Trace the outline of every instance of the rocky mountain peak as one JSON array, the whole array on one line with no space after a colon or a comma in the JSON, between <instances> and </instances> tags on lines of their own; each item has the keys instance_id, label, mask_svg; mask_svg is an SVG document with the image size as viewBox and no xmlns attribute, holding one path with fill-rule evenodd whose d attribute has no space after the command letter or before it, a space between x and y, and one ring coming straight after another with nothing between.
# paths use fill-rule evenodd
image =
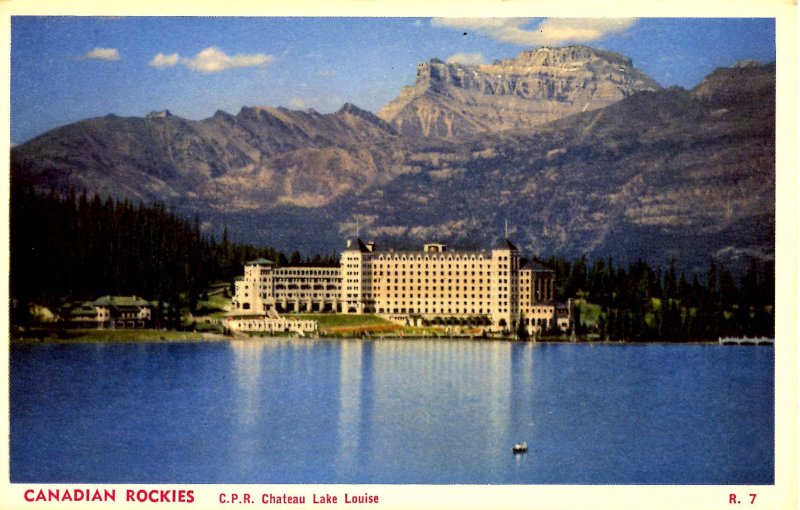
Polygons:
<instances>
[{"instance_id":1,"label":"rocky mountain peak","mask_svg":"<svg viewBox=\"0 0 800 510\"><path fill-rule=\"evenodd\" d=\"M735 104L742 105L751 105L760 103L759 98L769 98L774 101L775 89L775 63L763 64L754 60L749 60L737 63L730 67L718 68L702 80L700 84L692 90L692 94L699 99L714 107L728 107Z\"/></svg>"},{"instance_id":2,"label":"rocky mountain peak","mask_svg":"<svg viewBox=\"0 0 800 510\"><path fill-rule=\"evenodd\" d=\"M631 59L618 53L596 49L580 45L563 47L545 47L521 52L516 58L501 60L496 64L514 67L519 66L532 66L557 67L577 63L583 65L591 62L602 61L612 65L633 67Z\"/></svg>"},{"instance_id":3,"label":"rocky mountain peak","mask_svg":"<svg viewBox=\"0 0 800 510\"><path fill-rule=\"evenodd\" d=\"M734 64L731 68L756 68L764 66L762 63L756 60L744 60Z\"/></svg>"},{"instance_id":4,"label":"rocky mountain peak","mask_svg":"<svg viewBox=\"0 0 800 510\"><path fill-rule=\"evenodd\" d=\"M561 48L542 48L524 51L514 58L496 61L490 64L470 65L444 62L435 58L418 65L416 83L402 91L399 97L384 107L377 115L403 134L451 138L483 132L526 129L579 112L602 108L642 90L660 90L659 84L634 67L630 59L620 54L581 46L570 46Z\"/></svg>"},{"instance_id":5,"label":"rocky mountain peak","mask_svg":"<svg viewBox=\"0 0 800 510\"><path fill-rule=\"evenodd\" d=\"M361 121L365 121L371 125L376 127L390 134L394 134L395 132L394 128L371 112L362 109L351 103L346 103L337 111L336 115L340 117L345 117L350 116Z\"/></svg>"},{"instance_id":6,"label":"rocky mountain peak","mask_svg":"<svg viewBox=\"0 0 800 510\"><path fill-rule=\"evenodd\" d=\"M369 113L355 105L351 103L347 102L339 109L337 113L342 114L348 113L356 115L362 115L365 113L369 114Z\"/></svg>"},{"instance_id":7,"label":"rocky mountain peak","mask_svg":"<svg viewBox=\"0 0 800 510\"><path fill-rule=\"evenodd\" d=\"M166 110L158 111L154 111L149 113L144 117L148 119L163 118L172 117L173 115L169 110L165 109Z\"/></svg>"}]
</instances>

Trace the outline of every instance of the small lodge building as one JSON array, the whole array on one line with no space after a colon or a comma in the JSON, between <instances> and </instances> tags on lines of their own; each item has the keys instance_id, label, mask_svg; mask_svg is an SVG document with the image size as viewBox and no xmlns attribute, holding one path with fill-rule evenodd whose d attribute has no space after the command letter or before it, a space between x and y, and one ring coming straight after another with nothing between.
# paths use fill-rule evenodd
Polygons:
<instances>
[{"instance_id":1,"label":"small lodge building","mask_svg":"<svg viewBox=\"0 0 800 510\"><path fill-rule=\"evenodd\" d=\"M63 316L67 326L72 327L106 329L137 329L153 327L156 314L164 316L165 310L168 316L170 307L164 303L151 302L137 296L108 296L101 297L93 301L82 302L69 308Z\"/></svg>"}]
</instances>

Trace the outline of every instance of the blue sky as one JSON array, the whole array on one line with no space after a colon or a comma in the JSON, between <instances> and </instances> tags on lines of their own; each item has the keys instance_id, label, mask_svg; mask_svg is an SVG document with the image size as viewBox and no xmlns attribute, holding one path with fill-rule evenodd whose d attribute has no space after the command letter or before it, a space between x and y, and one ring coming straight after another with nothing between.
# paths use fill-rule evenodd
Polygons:
<instances>
[{"instance_id":1,"label":"blue sky","mask_svg":"<svg viewBox=\"0 0 800 510\"><path fill-rule=\"evenodd\" d=\"M267 105L332 112L348 101L374 113L399 94L401 88L414 82L417 63L434 58L489 63L541 45L558 46L577 43L619 52L633 58L634 65L663 85L692 88L713 69L748 59L775 61L775 23L773 19L690 19L682 18L608 19L523 18L445 19L418 18L122 17L11 17L11 139L16 145L55 127L87 118L112 113L123 116L142 116L151 111L169 109L173 114L192 119L210 117L217 109L236 114L242 106Z\"/></svg>"}]
</instances>

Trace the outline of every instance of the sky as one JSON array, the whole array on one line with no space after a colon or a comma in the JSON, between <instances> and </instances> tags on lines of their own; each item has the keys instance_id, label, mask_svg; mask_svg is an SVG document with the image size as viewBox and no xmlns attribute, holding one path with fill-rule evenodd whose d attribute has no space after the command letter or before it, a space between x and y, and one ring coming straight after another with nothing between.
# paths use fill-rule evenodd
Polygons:
<instances>
[{"instance_id":1,"label":"sky","mask_svg":"<svg viewBox=\"0 0 800 510\"><path fill-rule=\"evenodd\" d=\"M693 87L716 68L752 59L770 63L776 59L774 18L616 18L594 19L550 18L427 18L152 17L11 16L11 142L14 146L56 127L87 118L106 115L139 116L164 109L188 119L205 119L220 110L235 114L244 106L277 106L330 113L348 102L375 113L398 95L403 86L414 84L417 64L433 58L474 64L514 57L523 51L543 46L582 44L630 56L635 66L664 86Z\"/></svg>"}]
</instances>

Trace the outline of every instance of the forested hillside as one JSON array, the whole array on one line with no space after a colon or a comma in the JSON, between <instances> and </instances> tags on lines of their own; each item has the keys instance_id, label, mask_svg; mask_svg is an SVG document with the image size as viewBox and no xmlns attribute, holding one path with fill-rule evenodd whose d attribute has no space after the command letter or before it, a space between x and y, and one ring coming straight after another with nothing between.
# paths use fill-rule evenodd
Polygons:
<instances>
[{"instance_id":1,"label":"forested hillside","mask_svg":"<svg viewBox=\"0 0 800 510\"><path fill-rule=\"evenodd\" d=\"M665 268L653 268L645 261L639 260L624 267L615 265L611 259L589 262L583 257L574 262L561 259L551 259L547 262L555 268L558 282L558 295L566 299L576 300L575 319L579 336L589 334L599 339L638 341L681 341L714 340L721 336L774 337L774 262L759 263L753 259L741 278L736 279L728 267L711 261L703 279L693 275L690 282L684 274L676 272L676 264L674 260Z\"/></svg>"},{"instance_id":2,"label":"forested hillside","mask_svg":"<svg viewBox=\"0 0 800 510\"><path fill-rule=\"evenodd\" d=\"M229 281L241 274L243 261L258 257L286 263L284 255L270 248L255 248L248 245L229 243L225 231L220 242L202 232L198 221L187 221L159 204L149 206L93 196L71 194L63 198L54 194L42 195L15 187L12 191L10 217L11 227L10 280L12 320L25 322L29 303L35 303L54 308L70 300L93 299L102 295L132 295L192 307L200 293L213 281ZM299 262L299 252L291 256Z\"/></svg>"}]
</instances>

